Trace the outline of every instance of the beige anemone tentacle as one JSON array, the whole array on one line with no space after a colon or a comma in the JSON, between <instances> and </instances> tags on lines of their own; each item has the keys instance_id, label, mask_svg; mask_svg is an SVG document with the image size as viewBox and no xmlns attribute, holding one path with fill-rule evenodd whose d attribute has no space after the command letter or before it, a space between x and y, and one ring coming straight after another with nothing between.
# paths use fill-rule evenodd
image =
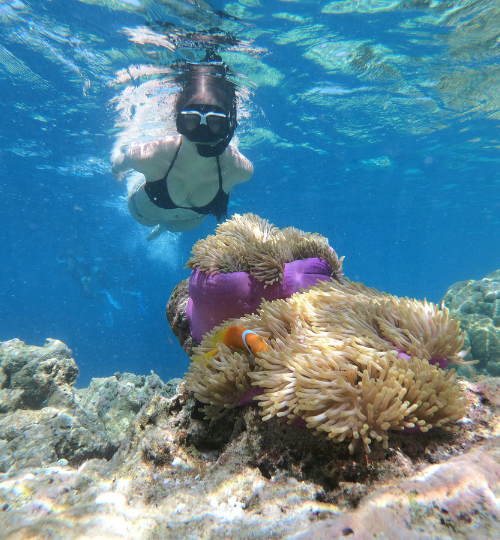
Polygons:
<instances>
[{"instance_id":1,"label":"beige anemone tentacle","mask_svg":"<svg viewBox=\"0 0 500 540\"><path fill-rule=\"evenodd\" d=\"M198 241L192 248L192 255L186 264L187 268L197 269L210 275L243 271L248 272L267 286L274 283L283 281L285 264L297 260L316 257L324 260L330 265L332 278L341 282L343 257L339 258L330 247L326 238L318 234L305 233L297 229L290 227L281 230L266 220L254 214L249 213L242 215L236 214L230 219L217 226L216 233Z\"/></svg>"}]
</instances>

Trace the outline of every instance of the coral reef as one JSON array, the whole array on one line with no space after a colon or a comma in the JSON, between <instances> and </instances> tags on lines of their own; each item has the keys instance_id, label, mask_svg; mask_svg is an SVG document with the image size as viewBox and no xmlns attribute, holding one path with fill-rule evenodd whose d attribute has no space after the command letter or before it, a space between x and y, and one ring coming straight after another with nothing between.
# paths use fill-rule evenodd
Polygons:
<instances>
[{"instance_id":1,"label":"coral reef","mask_svg":"<svg viewBox=\"0 0 500 540\"><path fill-rule=\"evenodd\" d=\"M75 465L92 458L109 458L117 449L104 433L102 426L96 425L81 408L75 405L75 390L73 386L76 381L78 370L75 361L71 358L72 352L65 344L57 340L47 339L44 347L26 346L21 340L15 339L0 344L0 371L2 375L1 404L0 427L0 471L6 471L12 468L37 467L47 465L61 459Z\"/></svg>"},{"instance_id":2,"label":"coral reef","mask_svg":"<svg viewBox=\"0 0 500 540\"><path fill-rule=\"evenodd\" d=\"M62 459L73 465L95 458L109 459L117 449L135 415L153 393L167 397L173 393L172 385L164 385L157 375L139 376L128 374L120 374L104 379L93 379L89 389L76 390L74 386L78 373L78 368L68 347L59 340L47 339L44 347L28 346L18 339L0 343L0 368L4 387L0 391L1 400L0 419L0 471L30 466L35 467L44 466Z\"/></svg>"},{"instance_id":3,"label":"coral reef","mask_svg":"<svg viewBox=\"0 0 500 540\"><path fill-rule=\"evenodd\" d=\"M0 460L5 465L0 475L1 538L8 540L35 538L72 539L93 538L146 540L160 538L258 540L304 538L373 538L373 534L390 540L458 537L481 539L497 538L500 533L498 507L495 497L500 489L500 425L499 378L459 383L468 408L457 433L437 431L415 434L393 433L389 450L375 444L372 454L349 455L347 445L337 444L302 427L278 422L275 417L264 423L255 404L234 408L213 425L200 416L193 396L179 380L164 384L156 375L140 376L126 373L96 380L86 389L67 388L65 410L42 404L39 410L17 409L15 413L43 412L35 422L46 425L45 440L27 435L18 439L15 454L27 454L30 448L54 444L77 415L103 440L120 439L110 452L67 459L56 453L43 460L4 460L12 412L1 413ZM26 347L17 340L8 344L10 361L25 354L44 356L44 348ZM51 418L65 421L59 425L50 424Z\"/></svg>"},{"instance_id":4,"label":"coral reef","mask_svg":"<svg viewBox=\"0 0 500 540\"><path fill-rule=\"evenodd\" d=\"M227 319L255 312L262 299L273 300L287 297L303 288L313 285L319 280L342 279L342 261L328 244L327 239L318 234L304 233L292 227L281 230L255 214L235 215L231 219L219 225L215 234L198 241L192 249L192 256L186 265L193 270L189 283L189 299L187 307L187 316L192 336L199 342L204 334Z\"/></svg>"},{"instance_id":5,"label":"coral reef","mask_svg":"<svg viewBox=\"0 0 500 540\"><path fill-rule=\"evenodd\" d=\"M442 299L442 305L448 308L454 317L458 318L461 326L465 333L465 346L470 346L472 355L479 361L478 368L479 374L483 372L495 376L500 375L500 269L489 274L481 280L471 280L459 282L452 285Z\"/></svg>"},{"instance_id":6,"label":"coral reef","mask_svg":"<svg viewBox=\"0 0 500 540\"><path fill-rule=\"evenodd\" d=\"M295 294L289 299L263 303L256 314L229 321L213 330L194 351L196 355L185 378L187 389L195 393L196 398L205 404L204 411L208 418L217 419L226 409L235 407L253 390L264 420L276 417L285 419L289 423L300 421L317 432L326 432L328 437L339 443L350 438L349 450L353 452L359 439L363 442L365 451L369 453L371 440L377 440L388 448L388 431L416 428L422 432L439 427L445 430L455 430L454 423L465 415L465 400L456 382L455 369L443 371L433 363L454 363L464 366L466 351L461 351L464 340L457 320L452 319L447 309L441 310L435 304L391 296L350 281L343 283L324 281L304 292ZM241 325L268 339L269 347L254 356L243 350L232 350L219 342L217 354L209 357L208 353L214 348L213 336L230 325Z\"/></svg>"}]
</instances>

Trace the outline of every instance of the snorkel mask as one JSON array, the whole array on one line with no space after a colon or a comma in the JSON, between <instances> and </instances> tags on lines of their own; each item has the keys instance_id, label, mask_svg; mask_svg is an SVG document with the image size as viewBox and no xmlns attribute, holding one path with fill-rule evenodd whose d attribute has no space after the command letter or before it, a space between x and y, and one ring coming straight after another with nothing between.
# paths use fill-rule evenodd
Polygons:
<instances>
[{"instance_id":1,"label":"snorkel mask","mask_svg":"<svg viewBox=\"0 0 500 540\"><path fill-rule=\"evenodd\" d=\"M198 103L187 104L181 108L176 117L176 126L179 133L195 144L199 155L203 157L212 157L220 155L224 152L232 138L237 127L236 114L236 99L232 98L229 113L220 106ZM224 78L226 71L225 64L217 62L190 65L190 70L197 72L198 79L193 79L193 85L198 81L202 85L204 77L210 77L207 90L212 96L224 93L223 80L225 84L232 84ZM217 92L213 89L218 85ZM231 89L234 97L234 88ZM219 95L219 104L222 99ZM221 82L217 83L220 78Z\"/></svg>"},{"instance_id":2,"label":"snorkel mask","mask_svg":"<svg viewBox=\"0 0 500 540\"><path fill-rule=\"evenodd\" d=\"M194 104L186 106L183 110L178 113L176 120L177 131L192 142L196 144L199 155L203 157L211 157L220 155L224 152L232 138L237 125L235 117L236 115L236 107L234 103L233 110L226 114L222 108L211 105L204 105Z\"/></svg>"}]
</instances>

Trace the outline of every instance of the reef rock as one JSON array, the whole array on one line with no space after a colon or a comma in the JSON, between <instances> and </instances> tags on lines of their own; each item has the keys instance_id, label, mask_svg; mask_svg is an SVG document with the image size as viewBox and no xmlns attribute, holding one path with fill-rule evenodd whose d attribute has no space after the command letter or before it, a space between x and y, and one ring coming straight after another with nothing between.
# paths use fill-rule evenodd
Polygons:
<instances>
[{"instance_id":1,"label":"reef rock","mask_svg":"<svg viewBox=\"0 0 500 540\"><path fill-rule=\"evenodd\" d=\"M64 459L71 464L76 465L93 458L110 458L117 449L105 434L99 431L99 427L88 421L83 411L66 411L51 407L45 407L40 410L27 410L19 409L13 412L0 415L0 472L11 470L45 466Z\"/></svg>"},{"instance_id":2,"label":"reef rock","mask_svg":"<svg viewBox=\"0 0 500 540\"><path fill-rule=\"evenodd\" d=\"M0 348L0 412L18 409L39 409L41 405L66 399L66 395L76 381L79 371L75 361L71 358L72 352L65 344L58 340L47 339L44 347L26 346L19 338L1 343Z\"/></svg>"},{"instance_id":3,"label":"reef rock","mask_svg":"<svg viewBox=\"0 0 500 540\"><path fill-rule=\"evenodd\" d=\"M107 434L114 444L118 444L124 437L133 419L150 397L157 394L167 398L175 393L176 385L182 381L177 378L164 384L158 376L152 371L149 376L141 376L128 373L117 373L113 376L105 378L94 378L88 388L76 391L76 402L91 418L98 418L103 424Z\"/></svg>"},{"instance_id":4,"label":"reef rock","mask_svg":"<svg viewBox=\"0 0 500 540\"><path fill-rule=\"evenodd\" d=\"M471 280L459 282L451 286L442 299L443 305L449 308L453 316L459 318L460 324L466 335L464 347L471 346L471 357L480 361L477 366L478 372L496 376L500 375L500 269L489 274L481 280Z\"/></svg>"},{"instance_id":5,"label":"reef rock","mask_svg":"<svg viewBox=\"0 0 500 540\"><path fill-rule=\"evenodd\" d=\"M178 339L181 346L189 356L192 354L192 347L196 345L196 341L192 338L186 313L189 297L189 279L185 279L175 287L168 301L166 309L166 316L172 331Z\"/></svg>"},{"instance_id":6,"label":"reef rock","mask_svg":"<svg viewBox=\"0 0 500 540\"><path fill-rule=\"evenodd\" d=\"M27 346L17 339L0 344L1 371L3 384L0 420L0 471L4 472L31 467L43 467L63 459L74 466L90 459L109 459L115 453L135 416L153 395L158 395L166 398L174 394L179 380L173 380L166 384L153 372L147 376L118 373L111 377L92 380L88 388L79 390L74 388L78 370L70 349L58 340L48 339L43 347Z\"/></svg>"},{"instance_id":7,"label":"reef rock","mask_svg":"<svg viewBox=\"0 0 500 540\"><path fill-rule=\"evenodd\" d=\"M71 357L72 352L63 342L47 338L44 347L28 346L18 339L0 343L0 371L2 378L2 388L0 392L0 441L0 471L44 466L62 459L75 465L92 458L109 458L117 449L105 433L104 426L88 415L75 401L76 391L74 387L78 374L78 367Z\"/></svg>"},{"instance_id":8,"label":"reef rock","mask_svg":"<svg viewBox=\"0 0 500 540\"><path fill-rule=\"evenodd\" d=\"M381 489L366 497L355 512L345 514L337 518L313 525L307 532L291 536L289 540L316 540L350 538L358 540L370 540L376 538L400 540L419 540L463 538L482 540L498 538L500 533L497 523L500 517L496 493L499 487L494 478L500 476L500 440L497 438L465 455L453 458L446 462L428 467L411 478Z\"/></svg>"}]
</instances>

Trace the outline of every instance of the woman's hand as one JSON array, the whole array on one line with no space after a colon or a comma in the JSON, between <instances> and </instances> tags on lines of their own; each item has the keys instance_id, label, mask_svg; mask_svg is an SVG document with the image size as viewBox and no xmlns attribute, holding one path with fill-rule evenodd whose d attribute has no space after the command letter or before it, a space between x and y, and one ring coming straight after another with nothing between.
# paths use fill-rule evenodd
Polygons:
<instances>
[{"instance_id":1,"label":"woman's hand","mask_svg":"<svg viewBox=\"0 0 500 540\"><path fill-rule=\"evenodd\" d=\"M114 176L115 180L121 182L124 178L126 174L126 170L122 170L125 156L125 154L120 154L117 158L113 160L112 158L111 163L112 163L111 168L111 172Z\"/></svg>"},{"instance_id":2,"label":"woman's hand","mask_svg":"<svg viewBox=\"0 0 500 540\"><path fill-rule=\"evenodd\" d=\"M113 165L111 171L116 181L121 182L124 178L126 174L125 172L118 172L114 170Z\"/></svg>"}]
</instances>

